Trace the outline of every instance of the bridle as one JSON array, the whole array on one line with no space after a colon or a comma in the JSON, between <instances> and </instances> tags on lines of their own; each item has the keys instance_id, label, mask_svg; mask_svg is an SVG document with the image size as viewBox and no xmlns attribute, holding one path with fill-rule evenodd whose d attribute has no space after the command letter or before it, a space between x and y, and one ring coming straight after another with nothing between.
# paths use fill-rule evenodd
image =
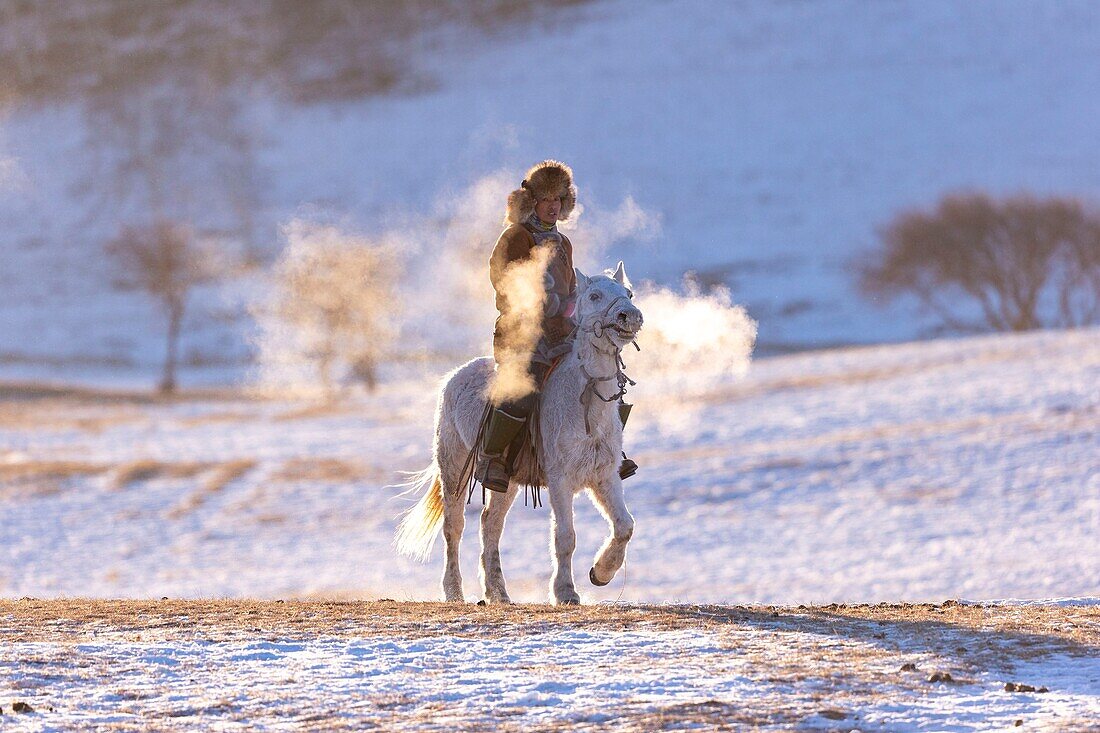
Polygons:
<instances>
[{"instance_id":1,"label":"bridle","mask_svg":"<svg viewBox=\"0 0 1100 733\"><path fill-rule=\"evenodd\" d=\"M588 342L594 349L602 353L615 355L616 373L605 377L591 375L582 362L579 367L587 381L579 397L584 410L586 433L592 435L589 415L593 395L606 404L621 399L627 392L627 385L632 387L637 384L625 374L625 365L621 357L622 348L611 339L606 331L616 328L614 322L607 319L615 305L621 300L630 300L629 296L623 295L613 299L599 316L588 328L577 328L584 333L593 333L594 339ZM604 397L597 388L598 383L612 381L617 381L618 391L609 397ZM605 339L611 347L610 351L599 348L596 342ZM630 342L640 351L638 343L634 340ZM581 359L580 349L576 349L577 359Z\"/></svg>"},{"instance_id":2,"label":"bridle","mask_svg":"<svg viewBox=\"0 0 1100 733\"><path fill-rule=\"evenodd\" d=\"M630 300L630 295L621 295L611 300L609 304L589 328L581 329L582 331L592 333L598 339L606 338L606 330L615 328L614 322L606 320L614 306L621 300ZM615 352L621 351L620 347L608 338L608 342ZM604 353L611 353L598 348L593 342L593 346ZM637 344L634 343L637 349Z\"/></svg>"}]
</instances>

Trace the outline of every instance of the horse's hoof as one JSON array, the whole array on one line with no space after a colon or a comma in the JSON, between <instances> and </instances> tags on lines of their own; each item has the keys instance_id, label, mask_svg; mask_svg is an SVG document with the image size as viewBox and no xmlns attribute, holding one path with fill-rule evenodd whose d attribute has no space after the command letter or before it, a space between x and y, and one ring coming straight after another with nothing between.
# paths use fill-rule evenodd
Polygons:
<instances>
[{"instance_id":1,"label":"horse's hoof","mask_svg":"<svg viewBox=\"0 0 1100 733\"><path fill-rule=\"evenodd\" d=\"M578 596L577 598L568 598L555 601L555 605L562 606L578 606L582 604Z\"/></svg>"},{"instance_id":2,"label":"horse's hoof","mask_svg":"<svg viewBox=\"0 0 1100 733\"><path fill-rule=\"evenodd\" d=\"M480 599L482 600L478 600L476 605L481 606L488 606L488 602L484 599Z\"/></svg>"},{"instance_id":3,"label":"horse's hoof","mask_svg":"<svg viewBox=\"0 0 1100 733\"><path fill-rule=\"evenodd\" d=\"M610 582L610 580L604 582L600 582L597 578L595 574L595 568L591 567L589 574L590 582L594 585L600 587L608 585Z\"/></svg>"}]
</instances>

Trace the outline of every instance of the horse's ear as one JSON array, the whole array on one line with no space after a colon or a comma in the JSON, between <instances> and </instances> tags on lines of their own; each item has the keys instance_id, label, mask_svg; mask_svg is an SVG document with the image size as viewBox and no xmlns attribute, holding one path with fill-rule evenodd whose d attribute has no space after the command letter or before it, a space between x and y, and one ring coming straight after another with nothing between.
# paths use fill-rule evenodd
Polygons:
<instances>
[{"instance_id":1,"label":"horse's ear","mask_svg":"<svg viewBox=\"0 0 1100 733\"><path fill-rule=\"evenodd\" d=\"M623 261L620 260L614 273L613 278L617 283L625 287L629 287L628 281L626 275Z\"/></svg>"},{"instance_id":2,"label":"horse's ear","mask_svg":"<svg viewBox=\"0 0 1100 733\"><path fill-rule=\"evenodd\" d=\"M575 272L576 282L577 289L580 290L586 287L590 283L590 278L585 275L579 268L574 268Z\"/></svg>"}]
</instances>

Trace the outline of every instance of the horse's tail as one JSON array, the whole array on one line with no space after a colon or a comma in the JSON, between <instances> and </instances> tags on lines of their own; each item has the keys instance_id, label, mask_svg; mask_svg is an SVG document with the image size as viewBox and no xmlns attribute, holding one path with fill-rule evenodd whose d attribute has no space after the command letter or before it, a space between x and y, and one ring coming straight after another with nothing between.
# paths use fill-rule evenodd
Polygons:
<instances>
[{"instance_id":1,"label":"horse's tail","mask_svg":"<svg viewBox=\"0 0 1100 733\"><path fill-rule=\"evenodd\" d=\"M434 462L424 470L411 476L409 481L401 485L409 487L407 493L415 493L426 487L428 488L417 504L405 512L396 533L394 542L397 552L422 562L428 559L443 522L444 510L443 490L439 470Z\"/></svg>"}]
</instances>

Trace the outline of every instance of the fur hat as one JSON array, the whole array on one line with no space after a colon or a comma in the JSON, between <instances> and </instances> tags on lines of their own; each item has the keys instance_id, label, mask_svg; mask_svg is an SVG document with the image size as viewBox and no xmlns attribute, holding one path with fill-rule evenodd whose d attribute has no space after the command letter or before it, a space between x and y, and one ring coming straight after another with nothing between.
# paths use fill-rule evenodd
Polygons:
<instances>
[{"instance_id":1,"label":"fur hat","mask_svg":"<svg viewBox=\"0 0 1100 733\"><path fill-rule=\"evenodd\" d=\"M534 212L536 203L539 198L549 196L558 196L563 200L558 220L566 220L575 206L577 193L573 180L571 168L563 162L552 160L544 160L528 170L520 188L511 192L508 197L505 221L506 225L524 222Z\"/></svg>"}]
</instances>

